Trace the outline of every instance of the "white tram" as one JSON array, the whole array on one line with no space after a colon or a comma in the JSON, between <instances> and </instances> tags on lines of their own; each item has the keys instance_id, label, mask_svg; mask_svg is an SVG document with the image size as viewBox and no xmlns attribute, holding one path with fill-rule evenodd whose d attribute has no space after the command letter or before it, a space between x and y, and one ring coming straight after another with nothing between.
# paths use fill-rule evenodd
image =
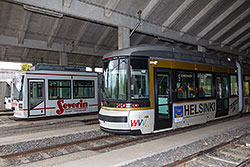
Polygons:
<instances>
[{"instance_id":1,"label":"white tram","mask_svg":"<svg viewBox=\"0 0 250 167\"><path fill-rule=\"evenodd\" d=\"M5 93L4 97L4 101L5 109L11 109L11 94L12 80L10 79L9 78L6 82Z\"/></svg>"},{"instance_id":2,"label":"white tram","mask_svg":"<svg viewBox=\"0 0 250 167\"><path fill-rule=\"evenodd\" d=\"M103 73L104 77L103 84L103 93L102 106L99 115L100 128L105 131L117 133L138 133L147 134L204 123L213 120L227 117L235 115L241 112L249 112L249 98L250 68L242 68L242 64L234 61L229 61L225 58L216 58L212 55L163 46L139 46L137 47L114 51L103 56Z\"/></svg>"},{"instance_id":3,"label":"white tram","mask_svg":"<svg viewBox=\"0 0 250 167\"><path fill-rule=\"evenodd\" d=\"M20 118L27 118L42 117L59 115L74 114L90 112L98 112L98 96L97 92L98 88L98 74L95 72L86 72L85 68L80 68L65 66L54 66L41 64L36 66L30 71L24 72L18 75L14 78L13 85L13 101L12 108L14 111L14 116Z\"/></svg>"}]
</instances>

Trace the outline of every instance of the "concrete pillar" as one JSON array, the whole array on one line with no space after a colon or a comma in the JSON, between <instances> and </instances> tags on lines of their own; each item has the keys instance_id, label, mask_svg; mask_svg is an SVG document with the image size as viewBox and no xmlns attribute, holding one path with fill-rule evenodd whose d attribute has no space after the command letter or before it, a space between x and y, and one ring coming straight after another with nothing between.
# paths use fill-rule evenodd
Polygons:
<instances>
[{"instance_id":1,"label":"concrete pillar","mask_svg":"<svg viewBox=\"0 0 250 167\"><path fill-rule=\"evenodd\" d=\"M68 65L68 58L67 53L63 52L62 52L60 53L59 54L59 65Z\"/></svg>"},{"instance_id":2,"label":"concrete pillar","mask_svg":"<svg viewBox=\"0 0 250 167\"><path fill-rule=\"evenodd\" d=\"M118 49L122 49L130 47L130 36L129 38L130 33L130 29L126 27L122 26L119 26L118 29Z\"/></svg>"}]
</instances>

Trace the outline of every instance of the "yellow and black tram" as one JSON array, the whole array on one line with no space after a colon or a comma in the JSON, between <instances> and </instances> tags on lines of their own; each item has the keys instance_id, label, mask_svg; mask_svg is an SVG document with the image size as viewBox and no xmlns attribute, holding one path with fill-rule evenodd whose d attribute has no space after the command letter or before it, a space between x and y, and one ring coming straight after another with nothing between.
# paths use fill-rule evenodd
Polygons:
<instances>
[{"instance_id":1,"label":"yellow and black tram","mask_svg":"<svg viewBox=\"0 0 250 167\"><path fill-rule=\"evenodd\" d=\"M244 101L249 99L243 96L243 91L249 95L249 90L250 76L243 76L243 73L249 72L246 67L243 71L240 63L233 61L229 61L225 58L216 58L212 55L164 46L139 46L131 48L115 51L104 55L103 60L103 93L102 106L99 115L100 126L102 130L117 133L147 134L203 123L213 120L238 114L240 112L247 112L246 105L244 108ZM238 90L239 86L243 90Z\"/></svg>"}]
</instances>

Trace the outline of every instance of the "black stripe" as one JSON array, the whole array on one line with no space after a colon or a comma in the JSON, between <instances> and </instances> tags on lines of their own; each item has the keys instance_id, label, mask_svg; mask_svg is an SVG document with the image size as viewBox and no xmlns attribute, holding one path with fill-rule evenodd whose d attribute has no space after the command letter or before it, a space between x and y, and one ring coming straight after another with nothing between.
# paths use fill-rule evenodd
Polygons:
<instances>
[{"instance_id":1,"label":"black stripe","mask_svg":"<svg viewBox=\"0 0 250 167\"><path fill-rule=\"evenodd\" d=\"M127 117L125 116L122 117L118 116L106 116L99 114L99 119L103 121L112 122L120 122L127 123Z\"/></svg>"},{"instance_id":2,"label":"black stripe","mask_svg":"<svg viewBox=\"0 0 250 167\"><path fill-rule=\"evenodd\" d=\"M140 130L133 130L127 129L129 130L119 129L110 129L102 127L100 127L101 129L102 130L106 132L120 134L126 134L141 135L142 134Z\"/></svg>"}]
</instances>

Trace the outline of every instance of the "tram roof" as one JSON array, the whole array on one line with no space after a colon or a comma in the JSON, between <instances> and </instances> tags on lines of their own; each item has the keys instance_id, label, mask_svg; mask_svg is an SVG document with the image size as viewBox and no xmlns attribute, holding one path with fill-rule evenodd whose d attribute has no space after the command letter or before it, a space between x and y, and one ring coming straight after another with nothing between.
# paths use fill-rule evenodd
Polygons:
<instances>
[{"instance_id":1,"label":"tram roof","mask_svg":"<svg viewBox=\"0 0 250 167\"><path fill-rule=\"evenodd\" d=\"M182 49L167 46L155 45L141 45L143 46L132 47L115 51L108 53L103 56L103 59L105 59L118 56L129 56L133 57L134 56L154 58L171 60L189 62L201 64L205 64L223 66L228 66L235 67L235 61L231 60L232 61L228 61L225 57L220 57L216 55L204 53L202 52L198 52Z\"/></svg>"}]
</instances>

